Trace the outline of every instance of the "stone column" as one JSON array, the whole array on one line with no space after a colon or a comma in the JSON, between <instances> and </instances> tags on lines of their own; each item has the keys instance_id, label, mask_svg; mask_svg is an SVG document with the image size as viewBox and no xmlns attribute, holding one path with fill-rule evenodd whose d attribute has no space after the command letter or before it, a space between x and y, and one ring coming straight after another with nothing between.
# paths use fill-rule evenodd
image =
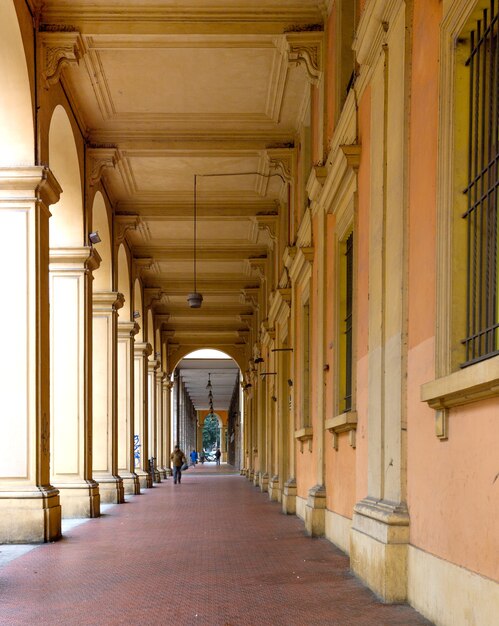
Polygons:
<instances>
[{"instance_id":1,"label":"stone column","mask_svg":"<svg viewBox=\"0 0 499 626\"><path fill-rule=\"evenodd\" d=\"M222 425L220 429L221 444L221 448L220 450L222 455L221 458L221 462L227 463L227 426Z\"/></svg>"},{"instance_id":2,"label":"stone column","mask_svg":"<svg viewBox=\"0 0 499 626\"><path fill-rule=\"evenodd\" d=\"M92 329L92 271L98 268L100 261L98 253L92 247L60 248L50 250L50 298L51 428L51 482L60 492L63 518L96 517L100 515L100 500L98 483L92 478L92 436L91 369L92 349L91 343Z\"/></svg>"},{"instance_id":3,"label":"stone column","mask_svg":"<svg viewBox=\"0 0 499 626\"><path fill-rule=\"evenodd\" d=\"M49 169L42 167L21 168L0 168L0 230L6 235L0 247L0 265L2 269L2 290L7 296L5 305L11 312L8 316L8 326L2 336L2 355L0 359L0 424L4 446L0 458L0 543L24 543L50 541L61 536L61 509L58 490L50 484L49 469L50 460L49 351L49 296L48 281L49 241L48 231L49 205L58 202L61 189Z\"/></svg>"},{"instance_id":4,"label":"stone column","mask_svg":"<svg viewBox=\"0 0 499 626\"><path fill-rule=\"evenodd\" d=\"M269 477L266 465L267 435L266 431L267 427L266 405L267 385L265 377L258 385L258 401L257 405L258 433L258 457L259 461L258 484L262 492L267 492Z\"/></svg>"},{"instance_id":5,"label":"stone column","mask_svg":"<svg viewBox=\"0 0 499 626\"><path fill-rule=\"evenodd\" d=\"M164 457L163 465L165 468L165 475L167 477L173 475L170 467L171 441L171 397L172 383L168 375L166 373L162 379L163 401L164 427L164 444L163 449Z\"/></svg>"},{"instance_id":6,"label":"stone column","mask_svg":"<svg viewBox=\"0 0 499 626\"><path fill-rule=\"evenodd\" d=\"M159 366L159 363L155 360L148 360L148 367L148 440L149 460L154 459L154 466L156 469L158 460L157 455L157 443L156 408L157 404L156 383L156 370ZM155 470L152 477L153 482L161 482L161 478L159 472Z\"/></svg>"},{"instance_id":7,"label":"stone column","mask_svg":"<svg viewBox=\"0 0 499 626\"><path fill-rule=\"evenodd\" d=\"M140 484L138 476L133 469L135 464L134 457L134 336L138 333L139 327L137 323L126 321L118 321L117 357L118 361L117 368L118 390L118 473L122 479L125 494L136 495L140 493Z\"/></svg>"},{"instance_id":8,"label":"stone column","mask_svg":"<svg viewBox=\"0 0 499 626\"><path fill-rule=\"evenodd\" d=\"M156 371L155 383L156 399L156 423L157 433L156 437L157 453L157 467L161 477L166 479L166 468L164 464L164 451L165 447L164 436L164 408L163 389L162 382L164 377L164 373L159 367Z\"/></svg>"},{"instance_id":9,"label":"stone column","mask_svg":"<svg viewBox=\"0 0 499 626\"><path fill-rule=\"evenodd\" d=\"M93 292L93 375L92 379L93 397L92 403L93 411L93 448L92 452L93 478L98 481L101 503L124 503L123 481L118 473L118 434L117 411L117 337L118 309L123 306L124 299L122 294L115 292Z\"/></svg>"},{"instance_id":10,"label":"stone column","mask_svg":"<svg viewBox=\"0 0 499 626\"><path fill-rule=\"evenodd\" d=\"M147 383L147 369L148 357L152 352L152 346L148 343L134 343L134 456L134 471L138 476L141 489L152 487L152 478L149 473L148 468L149 449L148 446L148 431L147 408L148 404Z\"/></svg>"}]
</instances>

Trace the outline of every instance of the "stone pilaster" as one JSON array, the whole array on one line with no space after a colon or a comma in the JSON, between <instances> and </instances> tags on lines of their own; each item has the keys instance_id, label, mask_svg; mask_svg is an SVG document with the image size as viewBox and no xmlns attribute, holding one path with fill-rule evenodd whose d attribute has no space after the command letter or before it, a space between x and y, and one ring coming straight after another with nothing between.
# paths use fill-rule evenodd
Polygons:
<instances>
[{"instance_id":1,"label":"stone pilaster","mask_svg":"<svg viewBox=\"0 0 499 626\"><path fill-rule=\"evenodd\" d=\"M51 312L50 318L51 388L51 482L60 492L63 518L96 517L100 515L100 500L98 483L92 478L92 452L91 351L92 319L92 271L98 268L100 261L98 253L92 247L58 248L50 250L49 276Z\"/></svg>"},{"instance_id":2,"label":"stone pilaster","mask_svg":"<svg viewBox=\"0 0 499 626\"><path fill-rule=\"evenodd\" d=\"M221 451L222 455L221 458L221 462L227 463L227 426L222 425L220 430L221 440Z\"/></svg>"},{"instance_id":3,"label":"stone pilaster","mask_svg":"<svg viewBox=\"0 0 499 626\"><path fill-rule=\"evenodd\" d=\"M152 352L152 346L148 343L136 343L134 345L134 385L135 389L134 398L134 472L137 474L141 488L148 488L152 487L152 478L149 472L148 461L149 456L148 439L148 431L147 408L148 403L147 384L147 369L148 357Z\"/></svg>"},{"instance_id":4,"label":"stone pilaster","mask_svg":"<svg viewBox=\"0 0 499 626\"><path fill-rule=\"evenodd\" d=\"M93 376L92 380L93 398L93 423L92 427L93 439L93 455L92 459L93 477L99 484L100 500L104 503L124 503L123 482L118 472L118 432L117 409L117 337L118 309L123 306L124 300L122 293L101 291L93 293Z\"/></svg>"},{"instance_id":5,"label":"stone pilaster","mask_svg":"<svg viewBox=\"0 0 499 626\"><path fill-rule=\"evenodd\" d=\"M2 290L8 297L8 306L16 313L9 316L8 330L3 334L0 362L0 395L2 402L0 421L4 445L0 457L0 543L30 543L56 540L61 534L61 509L58 490L50 484L50 440L49 292L48 283L49 239L48 234L49 206L58 201L61 190L50 170L44 167L27 167L23 168L0 168L0 230L7 234L0 248L0 266L5 270L2 274Z\"/></svg>"},{"instance_id":6,"label":"stone pilaster","mask_svg":"<svg viewBox=\"0 0 499 626\"><path fill-rule=\"evenodd\" d=\"M137 333L139 328L137 323L128 321L118 321L117 355L118 361L117 369L118 387L118 473L122 479L125 494L136 495L140 493L140 484L138 476L134 470L134 393L135 389L134 382L134 337Z\"/></svg>"},{"instance_id":7,"label":"stone pilaster","mask_svg":"<svg viewBox=\"0 0 499 626\"><path fill-rule=\"evenodd\" d=\"M264 492L268 492L269 482L269 474L266 472L260 472L259 477L259 486L261 491Z\"/></svg>"}]
</instances>

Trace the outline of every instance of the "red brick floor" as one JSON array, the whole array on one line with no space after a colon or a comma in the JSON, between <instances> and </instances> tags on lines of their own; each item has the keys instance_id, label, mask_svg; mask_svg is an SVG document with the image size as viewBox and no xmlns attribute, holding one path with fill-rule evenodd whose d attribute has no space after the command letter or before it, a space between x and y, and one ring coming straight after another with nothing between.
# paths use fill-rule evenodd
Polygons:
<instances>
[{"instance_id":1,"label":"red brick floor","mask_svg":"<svg viewBox=\"0 0 499 626\"><path fill-rule=\"evenodd\" d=\"M0 625L89 625L262 626L305 626L390 625L409 626L429 623L407 606L385 606L348 571L348 558L326 540L307 538L299 518L281 514L280 507L241 476L227 474L222 465L219 475L213 475L214 465L185 472L180 486L169 479L124 504L110 508L106 514L69 530L61 541L43 545L12 561L0 569Z\"/></svg>"}]
</instances>

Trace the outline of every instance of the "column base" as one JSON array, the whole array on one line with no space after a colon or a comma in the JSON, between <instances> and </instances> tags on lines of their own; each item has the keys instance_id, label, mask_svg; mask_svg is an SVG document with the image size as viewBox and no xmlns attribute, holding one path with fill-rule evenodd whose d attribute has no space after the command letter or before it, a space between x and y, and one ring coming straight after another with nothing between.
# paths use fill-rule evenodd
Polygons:
<instances>
[{"instance_id":1,"label":"column base","mask_svg":"<svg viewBox=\"0 0 499 626\"><path fill-rule=\"evenodd\" d=\"M151 486L148 484L150 478L148 473L143 470L138 468L135 473L137 475L141 491L143 489L149 488Z\"/></svg>"},{"instance_id":2,"label":"column base","mask_svg":"<svg viewBox=\"0 0 499 626\"><path fill-rule=\"evenodd\" d=\"M275 475L269 480L268 487L269 500L274 501L281 501L281 494L279 476Z\"/></svg>"},{"instance_id":3,"label":"column base","mask_svg":"<svg viewBox=\"0 0 499 626\"><path fill-rule=\"evenodd\" d=\"M136 495L140 494L140 484L139 479L137 474L128 472L120 471L120 476L123 482L124 495Z\"/></svg>"},{"instance_id":4,"label":"column base","mask_svg":"<svg viewBox=\"0 0 499 626\"><path fill-rule=\"evenodd\" d=\"M162 466L163 467L159 467L158 470L160 474L161 478L166 479L167 479L167 473L166 468Z\"/></svg>"},{"instance_id":5,"label":"column base","mask_svg":"<svg viewBox=\"0 0 499 626\"><path fill-rule=\"evenodd\" d=\"M254 470L251 469L247 471L247 477L250 482L254 482Z\"/></svg>"},{"instance_id":6,"label":"column base","mask_svg":"<svg viewBox=\"0 0 499 626\"><path fill-rule=\"evenodd\" d=\"M382 501L367 497L355 505L352 523L350 561L352 571L385 602L390 603L405 602L407 598L407 558L409 538L409 515L405 504Z\"/></svg>"},{"instance_id":7,"label":"column base","mask_svg":"<svg viewBox=\"0 0 499 626\"><path fill-rule=\"evenodd\" d=\"M98 483L92 480L81 483L54 483L54 486L59 490L60 500L62 511L62 517L65 519L84 518L94 518L100 516L100 496Z\"/></svg>"},{"instance_id":8,"label":"column base","mask_svg":"<svg viewBox=\"0 0 499 626\"><path fill-rule=\"evenodd\" d=\"M259 486L260 472L254 471L253 475L252 480L254 486Z\"/></svg>"},{"instance_id":9,"label":"column base","mask_svg":"<svg viewBox=\"0 0 499 626\"><path fill-rule=\"evenodd\" d=\"M326 488L322 485L316 485L309 490L307 502L305 509L305 526L307 534L314 537L320 537L325 535L325 520L326 498Z\"/></svg>"},{"instance_id":10,"label":"column base","mask_svg":"<svg viewBox=\"0 0 499 626\"><path fill-rule=\"evenodd\" d=\"M268 492L269 479L269 475L265 472L266 473L260 473L259 480L259 485L261 492Z\"/></svg>"},{"instance_id":11,"label":"column base","mask_svg":"<svg viewBox=\"0 0 499 626\"><path fill-rule=\"evenodd\" d=\"M94 473L94 477L97 481L99 485L100 501L102 505L103 503L110 504L117 504L124 503L125 500L124 495L124 488L122 478L113 476L109 477L100 477Z\"/></svg>"},{"instance_id":12,"label":"column base","mask_svg":"<svg viewBox=\"0 0 499 626\"><path fill-rule=\"evenodd\" d=\"M173 475L172 469L169 467L167 467L166 470L166 478L172 477Z\"/></svg>"},{"instance_id":13,"label":"column base","mask_svg":"<svg viewBox=\"0 0 499 626\"><path fill-rule=\"evenodd\" d=\"M57 540L62 536L61 529L61 508L58 489L50 488L38 488L34 491L0 492L0 543L10 544L39 543Z\"/></svg>"},{"instance_id":14,"label":"column base","mask_svg":"<svg viewBox=\"0 0 499 626\"><path fill-rule=\"evenodd\" d=\"M285 514L296 514L296 501L297 489L296 482L294 478L289 478L285 483L283 488L282 499L282 512Z\"/></svg>"}]
</instances>

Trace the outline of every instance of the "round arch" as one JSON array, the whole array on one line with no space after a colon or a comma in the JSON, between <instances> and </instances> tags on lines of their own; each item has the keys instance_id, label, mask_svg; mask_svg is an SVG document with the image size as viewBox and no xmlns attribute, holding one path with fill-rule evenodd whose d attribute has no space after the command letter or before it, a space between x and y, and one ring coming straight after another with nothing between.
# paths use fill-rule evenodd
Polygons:
<instances>
[{"instance_id":1,"label":"round arch","mask_svg":"<svg viewBox=\"0 0 499 626\"><path fill-rule=\"evenodd\" d=\"M124 295L124 304L123 308L119 310L119 317L127 321L131 320L130 287L130 276L127 253L123 244L121 244L118 250L117 262L118 270L118 291Z\"/></svg>"},{"instance_id":2,"label":"round arch","mask_svg":"<svg viewBox=\"0 0 499 626\"><path fill-rule=\"evenodd\" d=\"M204 345L202 349L211 349L220 351L233 359L238 366L241 372L243 372L245 367L245 359L238 350L234 348L226 347L222 350L217 345ZM192 346L184 347L181 346L175 353L174 357L174 361L172 364L171 371L174 371L179 364L181 360L190 354L198 350L198 348L193 350Z\"/></svg>"},{"instance_id":3,"label":"round arch","mask_svg":"<svg viewBox=\"0 0 499 626\"><path fill-rule=\"evenodd\" d=\"M97 247L101 260L100 267L94 274L94 278L93 287L94 291L112 291L112 258L110 232L107 208L104 198L100 191L97 191L94 197L92 208L92 227L93 231L97 231L101 240Z\"/></svg>"},{"instance_id":4,"label":"round arch","mask_svg":"<svg viewBox=\"0 0 499 626\"><path fill-rule=\"evenodd\" d=\"M83 216L83 203L80 167L77 149L70 121L64 108L59 104L53 111L49 129L49 159L50 167L63 191L59 201L51 208L52 216L49 223L50 227L50 247L77 247L87 244L84 237Z\"/></svg>"},{"instance_id":5,"label":"round arch","mask_svg":"<svg viewBox=\"0 0 499 626\"><path fill-rule=\"evenodd\" d=\"M0 166L32 166L34 162L34 125L31 88L21 32L13 0L4 1L0 2L0 74L2 78L2 88L0 92L0 117L3 121L0 125Z\"/></svg>"}]
</instances>

